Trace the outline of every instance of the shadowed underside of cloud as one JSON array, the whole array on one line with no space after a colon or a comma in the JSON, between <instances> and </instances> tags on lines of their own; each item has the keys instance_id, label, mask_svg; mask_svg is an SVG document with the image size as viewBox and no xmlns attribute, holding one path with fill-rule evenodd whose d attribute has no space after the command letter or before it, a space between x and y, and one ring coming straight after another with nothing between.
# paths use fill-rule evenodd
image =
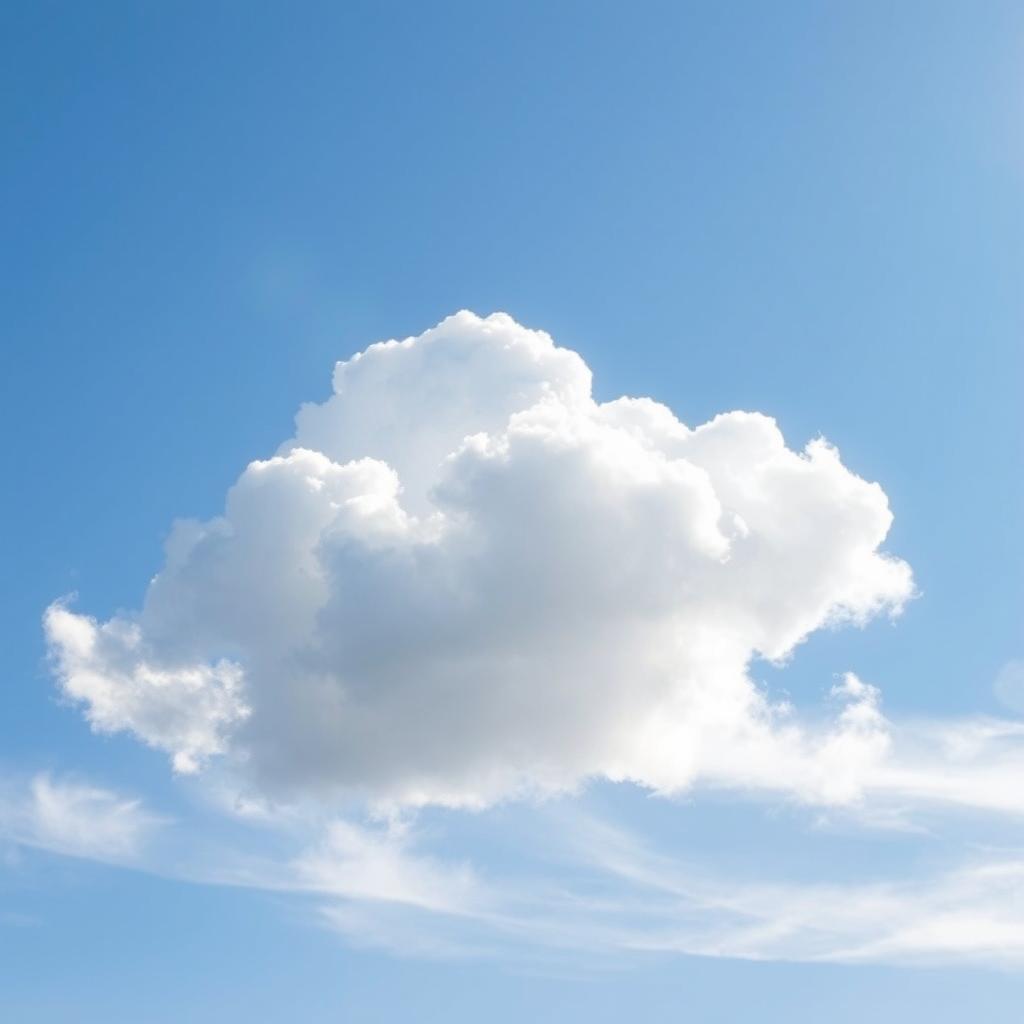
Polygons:
<instances>
[{"instance_id":1,"label":"shadowed underside of cloud","mask_svg":"<svg viewBox=\"0 0 1024 1024\"><path fill-rule=\"evenodd\" d=\"M46 629L60 683L98 731L130 730L190 772L216 756L270 796L350 796L395 805L484 805L511 795L568 789L590 776L634 781L662 792L696 782L785 789L812 800L846 800L860 792L860 766L877 759L887 744L868 688L845 685L846 709L831 726L810 734L756 689L745 672L752 657L784 659L812 630L899 609L913 592L909 568L879 551L892 519L882 489L851 474L822 439L792 452L770 417L734 411L692 430L649 398L594 402L588 369L580 357L499 313L484 319L462 312L416 338L374 345L335 369L333 397L299 411L295 436L271 459L251 463L229 493L222 518L177 523L140 613L100 623L58 602L46 614Z\"/></svg>"}]
</instances>

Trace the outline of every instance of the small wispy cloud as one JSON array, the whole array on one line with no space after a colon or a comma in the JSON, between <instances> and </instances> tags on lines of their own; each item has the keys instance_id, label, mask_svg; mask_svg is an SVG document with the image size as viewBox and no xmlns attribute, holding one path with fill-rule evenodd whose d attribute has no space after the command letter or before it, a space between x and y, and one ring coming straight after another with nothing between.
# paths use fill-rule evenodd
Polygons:
<instances>
[{"instance_id":1,"label":"small wispy cloud","mask_svg":"<svg viewBox=\"0 0 1024 1024\"><path fill-rule=\"evenodd\" d=\"M27 780L7 780L0 788L0 835L13 843L64 855L111 863L131 863L141 856L146 844L165 823L165 819L147 810L139 799L126 797L111 790L70 778L55 778L43 772Z\"/></svg>"}]
</instances>

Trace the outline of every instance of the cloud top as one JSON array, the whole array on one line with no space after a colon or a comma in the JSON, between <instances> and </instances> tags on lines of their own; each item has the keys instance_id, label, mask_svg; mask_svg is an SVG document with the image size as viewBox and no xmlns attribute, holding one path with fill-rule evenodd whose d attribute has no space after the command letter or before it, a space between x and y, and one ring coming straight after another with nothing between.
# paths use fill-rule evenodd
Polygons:
<instances>
[{"instance_id":1,"label":"cloud top","mask_svg":"<svg viewBox=\"0 0 1024 1024\"><path fill-rule=\"evenodd\" d=\"M778 786L824 802L851 798L859 783L848 767L880 757L886 742L874 691L848 678L839 695L846 710L819 736L801 731L751 684L746 668L754 657L782 660L815 629L899 610L914 588L906 564L879 551L892 521L885 494L844 467L836 450L820 439L793 452L770 417L734 411L691 429L664 405L643 397L596 403L583 359L501 313L483 319L463 311L416 338L377 344L335 368L333 396L298 412L295 434L272 458L251 463L230 491L220 518L174 524L162 569L149 586L139 613L100 623L59 603L47 611L46 631L60 684L98 730L129 730L191 772L216 757L272 795L345 795L398 804L483 805L520 792L566 789L589 777L628 779L662 791L676 790L702 778L725 784Z\"/></svg>"}]
</instances>

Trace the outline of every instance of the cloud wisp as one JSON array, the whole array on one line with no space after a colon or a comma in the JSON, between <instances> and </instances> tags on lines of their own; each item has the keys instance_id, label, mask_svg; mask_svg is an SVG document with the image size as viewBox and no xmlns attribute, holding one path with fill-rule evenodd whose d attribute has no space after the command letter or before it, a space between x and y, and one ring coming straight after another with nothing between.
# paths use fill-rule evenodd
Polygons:
<instances>
[{"instance_id":1,"label":"cloud wisp","mask_svg":"<svg viewBox=\"0 0 1024 1024\"><path fill-rule=\"evenodd\" d=\"M224 885L270 891L304 900L318 920L356 945L430 958L482 958L553 968L623 967L653 954L815 962L941 965L968 963L1014 969L1024 966L1024 852L1019 848L976 852L963 863L942 869L913 870L886 881L809 882L729 876L658 848L625 827L582 811L565 801L523 808L511 826L483 812L480 826L511 842L517 854L501 872L437 850L446 836L436 820L427 831L409 820L305 822L282 848L250 823L213 839L194 823L155 815L139 801L90 784L40 775L18 787L8 784L0 808L0 835L15 844L126 867L202 885Z\"/></svg>"},{"instance_id":2,"label":"cloud wisp","mask_svg":"<svg viewBox=\"0 0 1024 1024\"><path fill-rule=\"evenodd\" d=\"M0 838L15 844L73 857L113 864L133 864L142 856L148 844L166 823L166 819L147 810L141 800L124 796L114 791L78 779L55 778L45 773L40 773L27 780L5 779L0 787Z\"/></svg>"}]
</instances>

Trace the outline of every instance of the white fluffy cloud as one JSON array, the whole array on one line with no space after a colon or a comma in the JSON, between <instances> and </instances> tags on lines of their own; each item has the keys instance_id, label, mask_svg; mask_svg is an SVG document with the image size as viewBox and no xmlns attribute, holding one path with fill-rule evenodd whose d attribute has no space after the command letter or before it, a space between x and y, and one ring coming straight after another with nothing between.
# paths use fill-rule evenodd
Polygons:
<instances>
[{"instance_id":1,"label":"white fluffy cloud","mask_svg":"<svg viewBox=\"0 0 1024 1024\"><path fill-rule=\"evenodd\" d=\"M131 730L151 744L172 752L175 769L184 772L196 771L199 760L224 751L223 731L249 713L239 696L241 672L236 665L222 660L212 665L199 663L164 669L148 661L139 625L117 618L101 625L88 617L74 614L58 601L47 610L44 621L56 667L67 696L84 704L88 720L99 733Z\"/></svg>"},{"instance_id":2,"label":"white fluffy cloud","mask_svg":"<svg viewBox=\"0 0 1024 1024\"><path fill-rule=\"evenodd\" d=\"M519 791L567 788L588 777L627 779L667 792L704 778L722 784L780 787L823 802L850 799L885 752L889 738L873 690L849 676L838 693L845 708L830 727L808 734L756 689L746 672L752 658L784 659L805 636L824 625L898 610L913 592L910 569L879 550L892 520L884 492L845 469L836 451L821 439L791 451L773 420L757 413L731 412L693 429L650 398L595 402L583 359L501 314L482 319L464 311L414 339L378 344L335 368L333 397L299 410L295 435L272 458L251 463L228 493L224 515L209 522L177 522L139 613L100 624L58 602L47 612L46 629L60 684L98 730L130 730L190 772L215 756L271 795L345 795L401 804L481 805Z\"/></svg>"}]
</instances>

